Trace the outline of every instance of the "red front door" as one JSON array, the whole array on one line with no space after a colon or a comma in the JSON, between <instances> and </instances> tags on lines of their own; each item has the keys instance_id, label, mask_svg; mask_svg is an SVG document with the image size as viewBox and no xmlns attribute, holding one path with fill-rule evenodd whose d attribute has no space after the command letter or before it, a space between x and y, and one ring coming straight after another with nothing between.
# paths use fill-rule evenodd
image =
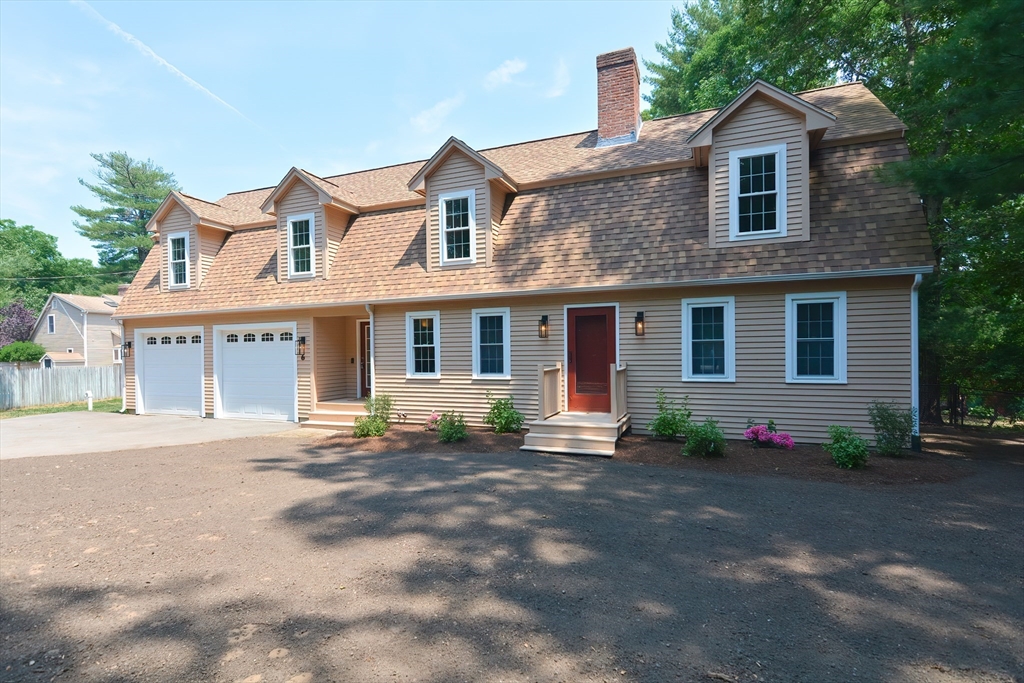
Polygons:
<instances>
[{"instance_id":1,"label":"red front door","mask_svg":"<svg viewBox=\"0 0 1024 683\"><path fill-rule=\"evenodd\" d=\"M616 319L614 307L568 308L568 356L567 360L568 408L570 412L611 412L610 390L610 366L615 360L616 331L615 326Z\"/></svg>"},{"instance_id":2,"label":"red front door","mask_svg":"<svg viewBox=\"0 0 1024 683\"><path fill-rule=\"evenodd\" d=\"M360 396L365 397L369 396L371 392L370 388L371 384L370 347L370 325L368 321L361 321L358 323L359 331L360 355L359 379L361 388Z\"/></svg>"}]
</instances>

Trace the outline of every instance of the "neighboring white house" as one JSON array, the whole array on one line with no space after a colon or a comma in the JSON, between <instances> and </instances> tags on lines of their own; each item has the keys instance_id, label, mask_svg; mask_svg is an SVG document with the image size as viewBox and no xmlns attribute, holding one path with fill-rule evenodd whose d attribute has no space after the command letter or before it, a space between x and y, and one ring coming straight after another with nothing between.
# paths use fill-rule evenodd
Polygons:
<instances>
[{"instance_id":1,"label":"neighboring white house","mask_svg":"<svg viewBox=\"0 0 1024 683\"><path fill-rule=\"evenodd\" d=\"M30 340L43 346L47 352L40 361L41 367L70 366L107 366L121 363L121 336L119 323L111 318L122 297L117 295L91 296L52 293L47 301L36 322Z\"/></svg>"}]
</instances>

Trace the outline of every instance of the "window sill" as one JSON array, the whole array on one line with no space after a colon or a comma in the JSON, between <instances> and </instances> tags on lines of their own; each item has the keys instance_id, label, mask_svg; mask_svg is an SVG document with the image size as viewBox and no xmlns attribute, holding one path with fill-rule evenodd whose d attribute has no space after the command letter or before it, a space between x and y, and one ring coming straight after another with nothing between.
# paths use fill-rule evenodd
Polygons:
<instances>
[{"instance_id":1,"label":"window sill","mask_svg":"<svg viewBox=\"0 0 1024 683\"><path fill-rule=\"evenodd\" d=\"M772 231L763 231L755 233L746 233L730 232L730 241L743 241L787 237L786 231L780 230L774 230Z\"/></svg>"},{"instance_id":2,"label":"window sill","mask_svg":"<svg viewBox=\"0 0 1024 683\"><path fill-rule=\"evenodd\" d=\"M472 379L476 381L508 381L512 380L511 375L487 375L473 374Z\"/></svg>"},{"instance_id":3,"label":"window sill","mask_svg":"<svg viewBox=\"0 0 1024 683\"><path fill-rule=\"evenodd\" d=\"M798 378L786 378L786 384L847 384L847 380L844 378L822 377L802 377Z\"/></svg>"},{"instance_id":4,"label":"window sill","mask_svg":"<svg viewBox=\"0 0 1024 683\"><path fill-rule=\"evenodd\" d=\"M287 277L288 280L307 280L315 278L315 273L309 273L289 274Z\"/></svg>"},{"instance_id":5,"label":"window sill","mask_svg":"<svg viewBox=\"0 0 1024 683\"><path fill-rule=\"evenodd\" d=\"M735 383L735 377L730 377L710 376L708 377L685 377L681 380L684 382L692 382L705 383L709 382L718 383Z\"/></svg>"},{"instance_id":6,"label":"window sill","mask_svg":"<svg viewBox=\"0 0 1024 683\"><path fill-rule=\"evenodd\" d=\"M169 285L169 290L176 291L187 290L191 287L187 284L180 284L178 285Z\"/></svg>"},{"instance_id":7,"label":"window sill","mask_svg":"<svg viewBox=\"0 0 1024 683\"><path fill-rule=\"evenodd\" d=\"M473 265L478 261L474 255L473 257L454 259L441 259L440 264L442 267L447 266L456 266Z\"/></svg>"},{"instance_id":8,"label":"window sill","mask_svg":"<svg viewBox=\"0 0 1024 683\"><path fill-rule=\"evenodd\" d=\"M406 380L417 379L440 379L441 376L440 373L432 374L416 374L406 373Z\"/></svg>"}]
</instances>

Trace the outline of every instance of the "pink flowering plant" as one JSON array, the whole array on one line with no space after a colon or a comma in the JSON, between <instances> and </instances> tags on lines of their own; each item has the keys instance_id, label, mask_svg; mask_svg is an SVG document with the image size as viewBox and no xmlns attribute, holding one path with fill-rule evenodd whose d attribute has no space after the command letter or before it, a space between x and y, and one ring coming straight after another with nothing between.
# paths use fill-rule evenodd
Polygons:
<instances>
[{"instance_id":1,"label":"pink flowering plant","mask_svg":"<svg viewBox=\"0 0 1024 683\"><path fill-rule=\"evenodd\" d=\"M441 416L435 410L427 419L425 423L425 430L430 431L436 431L438 427L438 423Z\"/></svg>"},{"instance_id":2,"label":"pink flowering plant","mask_svg":"<svg viewBox=\"0 0 1024 683\"><path fill-rule=\"evenodd\" d=\"M744 437L758 446L769 447L779 447L789 449L794 449L794 444L793 440L789 434L776 432L765 425L753 425L744 432Z\"/></svg>"}]
</instances>

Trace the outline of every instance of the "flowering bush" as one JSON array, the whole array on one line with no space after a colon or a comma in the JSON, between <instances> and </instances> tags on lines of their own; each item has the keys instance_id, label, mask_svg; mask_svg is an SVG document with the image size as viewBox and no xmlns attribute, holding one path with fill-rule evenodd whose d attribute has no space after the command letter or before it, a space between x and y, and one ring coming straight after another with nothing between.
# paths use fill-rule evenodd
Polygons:
<instances>
[{"instance_id":1,"label":"flowering bush","mask_svg":"<svg viewBox=\"0 0 1024 683\"><path fill-rule=\"evenodd\" d=\"M778 433L771 431L768 426L762 425L755 425L744 431L744 437L759 446L776 447L780 447L790 449L794 448L794 443L790 435L786 433Z\"/></svg>"},{"instance_id":2,"label":"flowering bush","mask_svg":"<svg viewBox=\"0 0 1024 683\"><path fill-rule=\"evenodd\" d=\"M425 430L430 431L436 431L438 426L439 421L441 416L435 410L427 419L425 425Z\"/></svg>"}]
</instances>

